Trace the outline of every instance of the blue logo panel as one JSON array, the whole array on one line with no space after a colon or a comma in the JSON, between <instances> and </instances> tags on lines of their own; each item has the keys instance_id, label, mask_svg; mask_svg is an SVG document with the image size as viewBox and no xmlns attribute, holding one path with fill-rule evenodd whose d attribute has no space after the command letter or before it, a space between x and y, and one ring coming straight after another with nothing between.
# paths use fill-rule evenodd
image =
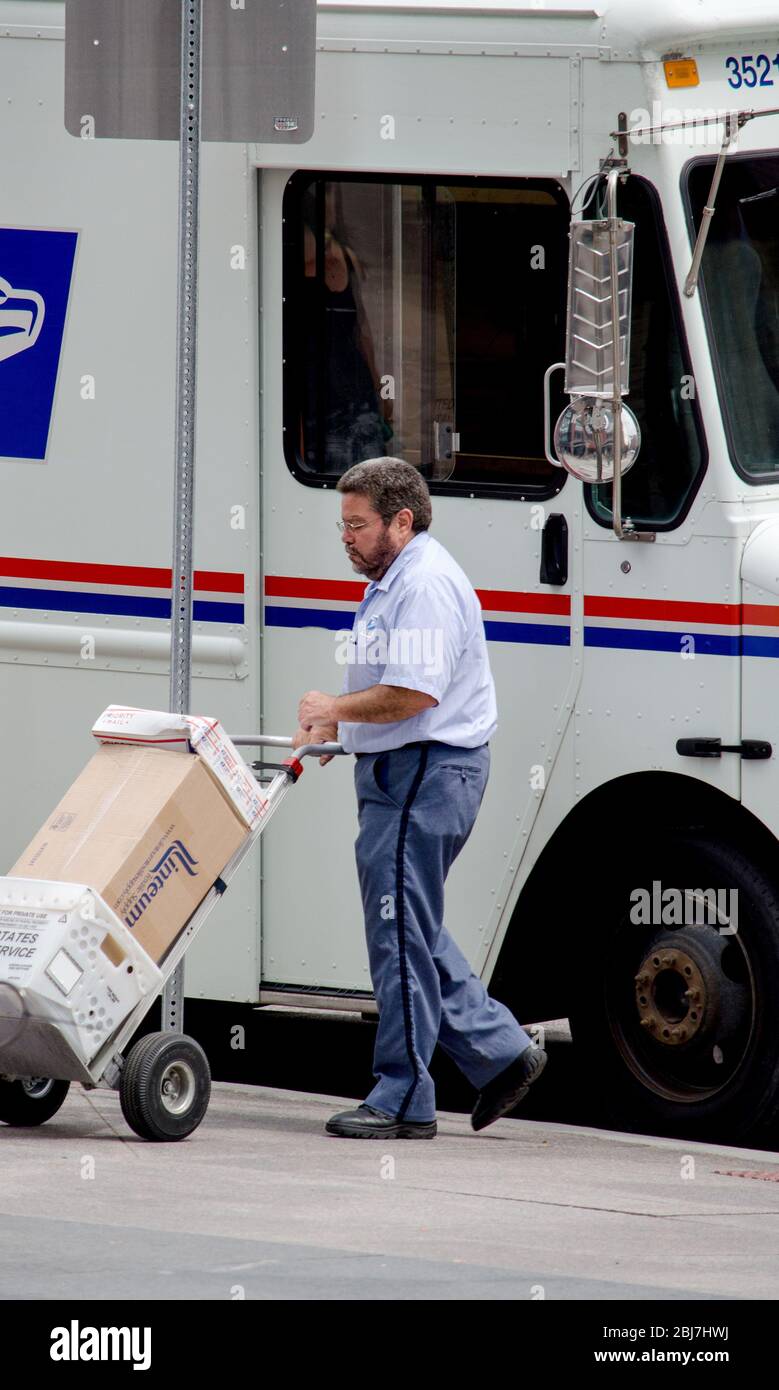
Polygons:
<instances>
[{"instance_id":1,"label":"blue logo panel","mask_svg":"<svg viewBox=\"0 0 779 1390\"><path fill-rule=\"evenodd\" d=\"M0 228L0 457L45 460L78 232Z\"/></svg>"}]
</instances>

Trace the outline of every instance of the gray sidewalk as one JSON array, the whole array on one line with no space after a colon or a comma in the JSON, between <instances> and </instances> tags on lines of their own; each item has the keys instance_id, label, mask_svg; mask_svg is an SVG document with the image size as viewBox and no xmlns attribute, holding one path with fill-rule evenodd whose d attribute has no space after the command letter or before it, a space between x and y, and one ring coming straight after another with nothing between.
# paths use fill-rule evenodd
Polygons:
<instances>
[{"instance_id":1,"label":"gray sidewalk","mask_svg":"<svg viewBox=\"0 0 779 1390\"><path fill-rule=\"evenodd\" d=\"M326 1136L322 1128L330 1114L355 1102L262 1088L215 1084L206 1120L187 1142L169 1145L142 1143L126 1128L115 1093L74 1088L57 1117L37 1130L0 1129L0 1298L313 1299L776 1299L779 1295L779 1181L726 1176L729 1171L779 1174L779 1154L636 1137L548 1123L505 1119L474 1135L466 1116L439 1112L439 1135L432 1141L353 1141Z\"/></svg>"}]
</instances>

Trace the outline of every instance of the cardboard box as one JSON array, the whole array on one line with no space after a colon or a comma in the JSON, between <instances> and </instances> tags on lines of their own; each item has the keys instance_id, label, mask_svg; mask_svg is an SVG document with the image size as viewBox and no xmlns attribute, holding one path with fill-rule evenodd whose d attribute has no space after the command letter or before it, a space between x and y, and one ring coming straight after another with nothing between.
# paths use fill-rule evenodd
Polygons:
<instances>
[{"instance_id":1,"label":"cardboard box","mask_svg":"<svg viewBox=\"0 0 779 1390\"><path fill-rule=\"evenodd\" d=\"M253 829L265 813L267 801L246 763L231 741L218 720L207 716L183 715L111 704L102 714L92 728L93 735L102 742L107 742L170 749L190 749L200 757L225 796L248 828Z\"/></svg>"},{"instance_id":2,"label":"cardboard box","mask_svg":"<svg viewBox=\"0 0 779 1390\"><path fill-rule=\"evenodd\" d=\"M9 872L9 876L89 884L101 896L156 963L161 961L176 937L249 832L199 756L156 748L103 744L95 754Z\"/></svg>"}]
</instances>

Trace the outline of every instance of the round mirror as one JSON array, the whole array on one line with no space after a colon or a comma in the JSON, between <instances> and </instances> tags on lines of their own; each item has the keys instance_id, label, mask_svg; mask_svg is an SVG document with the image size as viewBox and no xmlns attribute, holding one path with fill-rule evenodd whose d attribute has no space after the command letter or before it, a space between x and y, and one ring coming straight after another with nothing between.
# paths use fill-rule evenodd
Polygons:
<instances>
[{"instance_id":1,"label":"round mirror","mask_svg":"<svg viewBox=\"0 0 779 1390\"><path fill-rule=\"evenodd\" d=\"M554 449L562 465L575 477L587 483L596 484L614 480L613 431L613 415L611 401L586 401L579 399L571 402L561 413L554 430ZM634 463L640 449L641 437L639 424L633 412L623 403L621 412L622 432L622 453L621 472L623 476Z\"/></svg>"}]
</instances>

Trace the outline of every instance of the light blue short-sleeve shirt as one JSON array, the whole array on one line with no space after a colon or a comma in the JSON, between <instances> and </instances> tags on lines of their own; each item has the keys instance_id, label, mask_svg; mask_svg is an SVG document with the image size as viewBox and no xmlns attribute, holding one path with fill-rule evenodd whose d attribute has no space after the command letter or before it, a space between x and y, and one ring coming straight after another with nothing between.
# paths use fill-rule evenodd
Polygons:
<instances>
[{"instance_id":1,"label":"light blue short-sleeve shirt","mask_svg":"<svg viewBox=\"0 0 779 1390\"><path fill-rule=\"evenodd\" d=\"M491 738L497 727L496 701L480 604L469 579L447 550L427 532L419 532L406 544L380 581L370 581L356 615L352 633L341 649L346 671L341 694L350 694L381 684L422 691L434 697L438 703L409 718L391 723L339 722L338 739L348 753L371 753L395 748L423 739L470 748L481 746Z\"/></svg>"}]
</instances>

